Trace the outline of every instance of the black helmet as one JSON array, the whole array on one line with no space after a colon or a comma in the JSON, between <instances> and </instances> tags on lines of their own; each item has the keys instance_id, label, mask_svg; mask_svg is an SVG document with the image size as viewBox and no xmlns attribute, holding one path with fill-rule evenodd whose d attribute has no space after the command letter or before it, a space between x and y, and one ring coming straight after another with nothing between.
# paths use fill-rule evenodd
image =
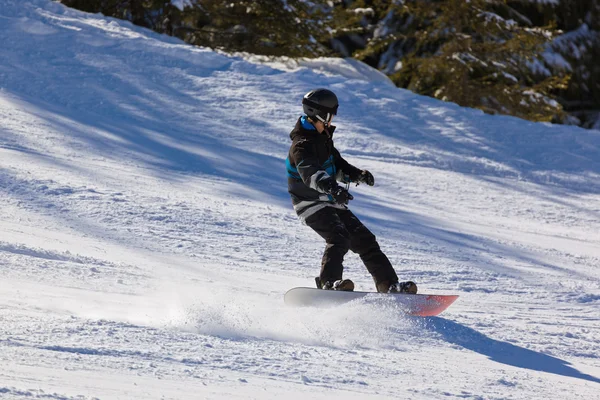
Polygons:
<instances>
[{"instance_id":1,"label":"black helmet","mask_svg":"<svg viewBox=\"0 0 600 400\"><path fill-rule=\"evenodd\" d=\"M331 90L320 88L311 91L304 96L302 101L304 113L309 117L317 119L324 123L330 123L332 116L337 114L338 104L337 96Z\"/></svg>"}]
</instances>

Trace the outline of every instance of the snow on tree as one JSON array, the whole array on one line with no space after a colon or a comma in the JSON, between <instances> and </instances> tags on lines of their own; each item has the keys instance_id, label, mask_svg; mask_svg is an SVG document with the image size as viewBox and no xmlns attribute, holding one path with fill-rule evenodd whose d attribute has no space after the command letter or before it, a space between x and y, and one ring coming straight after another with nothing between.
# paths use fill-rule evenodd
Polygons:
<instances>
[{"instance_id":1,"label":"snow on tree","mask_svg":"<svg viewBox=\"0 0 600 400\"><path fill-rule=\"evenodd\" d=\"M173 6L177 7L180 11L184 11L185 7L191 7L192 5L192 1L190 0L171 0L170 2Z\"/></svg>"}]
</instances>

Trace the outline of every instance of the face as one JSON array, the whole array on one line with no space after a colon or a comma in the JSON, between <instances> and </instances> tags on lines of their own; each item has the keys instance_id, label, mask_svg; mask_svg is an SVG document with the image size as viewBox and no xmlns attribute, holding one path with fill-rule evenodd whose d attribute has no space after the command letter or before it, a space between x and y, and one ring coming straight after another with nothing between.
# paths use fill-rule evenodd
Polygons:
<instances>
[{"instance_id":1,"label":"face","mask_svg":"<svg viewBox=\"0 0 600 400\"><path fill-rule=\"evenodd\" d=\"M331 126L332 121L335 116L336 115L332 115L330 118L329 122L325 125L328 127Z\"/></svg>"},{"instance_id":2,"label":"face","mask_svg":"<svg viewBox=\"0 0 600 400\"><path fill-rule=\"evenodd\" d=\"M322 133L325 129L325 127L330 127L333 119L333 117L332 115L328 123L324 123L318 120L314 121L313 124L319 133Z\"/></svg>"}]
</instances>

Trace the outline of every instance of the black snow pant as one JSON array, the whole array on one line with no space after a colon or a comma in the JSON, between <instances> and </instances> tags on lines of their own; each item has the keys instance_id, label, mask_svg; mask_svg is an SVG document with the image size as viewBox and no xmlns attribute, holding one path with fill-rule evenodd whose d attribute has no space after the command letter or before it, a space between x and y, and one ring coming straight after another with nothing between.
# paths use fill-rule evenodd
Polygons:
<instances>
[{"instance_id":1,"label":"black snow pant","mask_svg":"<svg viewBox=\"0 0 600 400\"><path fill-rule=\"evenodd\" d=\"M333 282L342 278L343 270L343 260L346 253L351 250L360 256L368 271L372 276L376 285L381 282L388 281L392 283L399 282L395 271L386 255L382 252L374 234L370 232L350 210L344 210L331 207L326 207L305 219L306 224L326 240L326 246L322 260L320 278L322 283L329 281Z\"/></svg>"}]
</instances>

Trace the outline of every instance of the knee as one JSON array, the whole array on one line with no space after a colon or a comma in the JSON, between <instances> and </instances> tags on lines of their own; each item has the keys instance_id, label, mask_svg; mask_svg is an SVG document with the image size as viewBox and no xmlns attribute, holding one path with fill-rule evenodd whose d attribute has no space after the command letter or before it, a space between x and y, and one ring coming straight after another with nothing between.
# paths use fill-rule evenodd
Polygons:
<instances>
[{"instance_id":1,"label":"knee","mask_svg":"<svg viewBox=\"0 0 600 400\"><path fill-rule=\"evenodd\" d=\"M327 245L343 248L347 250L350 246L350 235L345 226L341 225L335 226L327 240Z\"/></svg>"},{"instance_id":2,"label":"knee","mask_svg":"<svg viewBox=\"0 0 600 400\"><path fill-rule=\"evenodd\" d=\"M357 237L352 242L352 250L357 253L361 255L365 255L373 252L377 252L381 249L376 239L375 235L370 232L371 231L366 231L361 235Z\"/></svg>"}]
</instances>

